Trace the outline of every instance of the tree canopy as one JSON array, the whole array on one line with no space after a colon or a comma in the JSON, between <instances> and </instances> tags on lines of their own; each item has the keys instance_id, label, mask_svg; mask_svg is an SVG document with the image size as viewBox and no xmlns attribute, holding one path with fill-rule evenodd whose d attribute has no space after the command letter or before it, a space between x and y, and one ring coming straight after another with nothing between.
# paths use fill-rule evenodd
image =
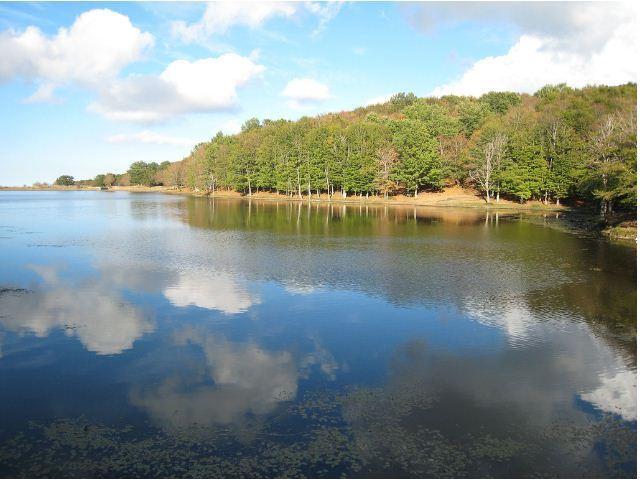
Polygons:
<instances>
[{"instance_id":1,"label":"tree canopy","mask_svg":"<svg viewBox=\"0 0 642 483\"><path fill-rule=\"evenodd\" d=\"M54 183L55 185L66 186L73 186L75 183L74 177L69 175L61 175L56 179Z\"/></svg>"},{"instance_id":2,"label":"tree canopy","mask_svg":"<svg viewBox=\"0 0 642 483\"><path fill-rule=\"evenodd\" d=\"M397 93L387 102L345 112L302 118L296 121L248 119L237 135L216 134L210 141L197 145L189 156L179 162L149 163L137 160L124 175L99 175L94 183L182 186L202 190L235 190L249 195L258 190L271 191L301 198L324 194L328 196L405 194L415 196L418 192L439 190L452 185L475 187L489 202L500 197L518 201L539 200L545 203L571 199L601 205L603 210L618 208L630 209L636 206L636 85L596 86L576 89L560 84L545 86L532 95L509 92L490 92L479 97L449 96L438 98L420 98L411 93Z\"/></svg>"}]
</instances>

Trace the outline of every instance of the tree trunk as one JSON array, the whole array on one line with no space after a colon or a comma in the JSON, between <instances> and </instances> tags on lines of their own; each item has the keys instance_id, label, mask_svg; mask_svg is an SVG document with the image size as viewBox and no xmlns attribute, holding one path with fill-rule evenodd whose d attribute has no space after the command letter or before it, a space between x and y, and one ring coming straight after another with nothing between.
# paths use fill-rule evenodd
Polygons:
<instances>
[{"instance_id":1,"label":"tree trunk","mask_svg":"<svg viewBox=\"0 0 642 483\"><path fill-rule=\"evenodd\" d=\"M497 190L496 195L496 203L499 203L500 199L500 194L499 190Z\"/></svg>"},{"instance_id":2,"label":"tree trunk","mask_svg":"<svg viewBox=\"0 0 642 483\"><path fill-rule=\"evenodd\" d=\"M328 167L326 166L325 174L326 178L326 185L328 196L329 197L331 197L330 190L329 176L328 171Z\"/></svg>"},{"instance_id":3,"label":"tree trunk","mask_svg":"<svg viewBox=\"0 0 642 483\"><path fill-rule=\"evenodd\" d=\"M417 198L418 194L418 189L419 188L415 187L414 192L414 197Z\"/></svg>"}]
</instances>

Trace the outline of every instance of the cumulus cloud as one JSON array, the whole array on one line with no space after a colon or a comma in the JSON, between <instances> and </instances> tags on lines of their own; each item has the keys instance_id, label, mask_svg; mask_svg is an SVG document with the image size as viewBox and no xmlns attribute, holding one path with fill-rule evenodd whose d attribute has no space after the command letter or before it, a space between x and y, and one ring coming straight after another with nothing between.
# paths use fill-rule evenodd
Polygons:
<instances>
[{"instance_id":1,"label":"cumulus cloud","mask_svg":"<svg viewBox=\"0 0 642 483\"><path fill-rule=\"evenodd\" d=\"M32 102L52 99L54 87L71 82L92 86L112 79L127 65L142 58L145 51L154 44L154 37L149 33L143 32L132 25L128 17L107 9L95 9L80 14L69 28L61 27L54 36L46 36L38 27L30 26L21 33L10 29L0 33L0 80L9 80L17 78L41 84L36 93L28 99Z\"/></svg>"},{"instance_id":2,"label":"cumulus cloud","mask_svg":"<svg viewBox=\"0 0 642 483\"><path fill-rule=\"evenodd\" d=\"M126 134L118 134L110 136L106 139L110 143L133 143L154 144L165 145L188 146L192 146L196 144L192 139L181 137L171 136L160 134L147 130L136 133Z\"/></svg>"},{"instance_id":3,"label":"cumulus cloud","mask_svg":"<svg viewBox=\"0 0 642 483\"><path fill-rule=\"evenodd\" d=\"M318 17L318 23L312 35L318 34L340 11L342 2L252 2L236 1L234 2L218 2L208 3L202 17L194 23L188 23L184 21L176 21L172 23L172 34L186 43L207 43L210 37L224 34L233 27L240 26L254 29L260 27L269 20L275 18L292 18L305 11Z\"/></svg>"},{"instance_id":4,"label":"cumulus cloud","mask_svg":"<svg viewBox=\"0 0 642 483\"><path fill-rule=\"evenodd\" d=\"M329 89L326 85L311 78L294 78L288 82L281 94L288 99L288 106L295 108L301 108L327 100L331 97Z\"/></svg>"},{"instance_id":5,"label":"cumulus cloud","mask_svg":"<svg viewBox=\"0 0 642 483\"><path fill-rule=\"evenodd\" d=\"M43 282L28 292L16 292L3 294L0 306L0 325L5 329L20 333L32 333L39 337L45 337L55 329L64 329L68 335L78 337L87 350L102 355L117 354L132 347L135 340L139 339L146 332L151 331L153 327L137 308L127 303L113 286L100 279L83 281L79 284L72 284L60 279L54 268L46 266L36 266L32 268L40 275Z\"/></svg>"},{"instance_id":6,"label":"cumulus cloud","mask_svg":"<svg viewBox=\"0 0 642 483\"><path fill-rule=\"evenodd\" d=\"M476 62L457 80L437 87L430 93L435 97L449 94L466 95L479 95L492 90L498 91L505 90L532 93L546 84L565 83L573 87L580 87L590 84L600 84L615 85L636 80L635 63L631 61L635 56L635 45L628 34L614 36L599 52L587 57L572 51L561 51L555 52L546 48L546 40L535 36L522 36L506 55L484 58Z\"/></svg>"},{"instance_id":7,"label":"cumulus cloud","mask_svg":"<svg viewBox=\"0 0 642 483\"><path fill-rule=\"evenodd\" d=\"M203 308L222 311L226 314L236 314L244 312L256 303L260 301L258 297L252 294L240 283L227 273L182 272L176 282L165 289L164 295L174 306L183 307L192 305Z\"/></svg>"},{"instance_id":8,"label":"cumulus cloud","mask_svg":"<svg viewBox=\"0 0 642 483\"><path fill-rule=\"evenodd\" d=\"M554 39L561 46L578 50L589 51L601 45L611 37L613 31L623 24L629 22L634 11L629 4L622 2L432 2L428 3L403 5L402 9L411 25L420 30L428 33L463 23L478 23L486 25L504 25L518 29L521 33Z\"/></svg>"},{"instance_id":9,"label":"cumulus cloud","mask_svg":"<svg viewBox=\"0 0 642 483\"><path fill-rule=\"evenodd\" d=\"M637 80L634 60L639 54L637 48L637 17L635 9L631 5L608 2L581 2L503 3L480 2L468 4L455 4L432 3L405 7L410 23L423 31L431 31L464 22L496 25L501 24L518 29L519 38L506 54L480 59L456 80L437 87L430 93L437 96L448 94L477 95L493 90L507 90L531 92L546 84L564 82L577 88L589 84L617 84Z\"/></svg>"},{"instance_id":10,"label":"cumulus cloud","mask_svg":"<svg viewBox=\"0 0 642 483\"><path fill-rule=\"evenodd\" d=\"M292 17L297 9L297 4L289 2L214 2L208 4L201 19L194 23L189 24L184 21L176 21L172 23L172 34L187 43L202 42L212 35L225 33L232 27L238 25L253 28L259 27L266 21L275 17Z\"/></svg>"},{"instance_id":11,"label":"cumulus cloud","mask_svg":"<svg viewBox=\"0 0 642 483\"><path fill-rule=\"evenodd\" d=\"M182 114L231 110L237 106L237 89L264 72L264 67L245 57L232 53L213 58L207 58L194 61L178 60L173 62L158 76L131 76L114 82L100 91L100 99L89 106L90 110L99 113L112 120L148 123L163 121Z\"/></svg>"}]
</instances>

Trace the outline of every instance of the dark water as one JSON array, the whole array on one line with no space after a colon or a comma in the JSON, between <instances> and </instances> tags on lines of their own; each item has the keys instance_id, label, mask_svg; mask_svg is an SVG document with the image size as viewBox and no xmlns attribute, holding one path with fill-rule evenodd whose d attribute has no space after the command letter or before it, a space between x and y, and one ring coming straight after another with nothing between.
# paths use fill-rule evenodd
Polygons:
<instances>
[{"instance_id":1,"label":"dark water","mask_svg":"<svg viewBox=\"0 0 642 483\"><path fill-rule=\"evenodd\" d=\"M0 476L269 476L629 476L636 474L636 296L635 249L554 229L555 218L469 210L259 203L143 194L87 192L0 192Z\"/></svg>"}]
</instances>

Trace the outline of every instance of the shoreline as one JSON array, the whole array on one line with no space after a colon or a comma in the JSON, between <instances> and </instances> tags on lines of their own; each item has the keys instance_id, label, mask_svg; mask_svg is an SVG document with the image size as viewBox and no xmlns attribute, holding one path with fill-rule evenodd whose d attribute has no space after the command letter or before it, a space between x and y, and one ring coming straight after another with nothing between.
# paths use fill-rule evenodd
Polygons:
<instances>
[{"instance_id":1,"label":"shoreline","mask_svg":"<svg viewBox=\"0 0 642 483\"><path fill-rule=\"evenodd\" d=\"M255 201L301 203L317 203L341 205L366 206L428 207L435 208L463 209L524 212L529 213L569 213L567 223L582 232L590 233L615 242L637 243L637 224L625 216L615 216L615 220L605 222L593 213L584 212L572 207L554 204L546 205L537 201L530 201L523 204L505 200L488 203L473 191L457 187L447 188L442 192L421 192L417 198L398 195L385 199L377 196L363 197L352 196L342 199L339 194L333 198L310 196L301 198L267 192L255 192L251 197L235 191L222 191L208 192L189 189L159 186L152 187L137 185L135 186L115 186L105 190L92 186L76 187L0 187L0 191L96 191L113 192L122 191L134 193L155 193L221 199L234 199L242 201Z\"/></svg>"},{"instance_id":2,"label":"shoreline","mask_svg":"<svg viewBox=\"0 0 642 483\"><path fill-rule=\"evenodd\" d=\"M422 193L416 198L399 195L385 199L377 196L363 197L351 196L343 199L338 195L332 198L312 196L294 197L259 191L251 196L232 191L225 191L205 192L182 188L151 187L141 186L111 187L109 191L125 191L137 193L146 193L144 192L194 196L207 198L267 201L276 202L317 203L323 203L357 205L379 205L432 207L507 210L549 212L555 212L568 211L569 207L554 204L548 205L537 202L528 202L523 204L503 200L498 203L494 202L486 203L481 197L471 194L470 190L456 189L457 195L452 194L453 189L447 189L442 193Z\"/></svg>"},{"instance_id":3,"label":"shoreline","mask_svg":"<svg viewBox=\"0 0 642 483\"><path fill-rule=\"evenodd\" d=\"M365 197L351 196L342 199L339 194L332 198L305 195L301 198L261 191L255 192L251 196L234 191L219 191L209 192L189 189L159 186L150 187L141 185L133 186L113 186L106 190L93 186L79 187L0 187L0 191L103 191L108 192L123 191L135 193L156 193L193 196L207 198L269 201L280 202L297 202L369 205L416 206L509 210L558 212L570 210L568 206L552 204L548 205L535 201L530 201L523 204L511 201L501 200L498 204L494 200L487 204L482 197L472 194L472 190L466 190L459 188L448 188L441 193L431 192L420 193L417 198L400 195L391 196L387 199L376 196ZM457 191L456 195L452 195L452 190Z\"/></svg>"}]
</instances>

